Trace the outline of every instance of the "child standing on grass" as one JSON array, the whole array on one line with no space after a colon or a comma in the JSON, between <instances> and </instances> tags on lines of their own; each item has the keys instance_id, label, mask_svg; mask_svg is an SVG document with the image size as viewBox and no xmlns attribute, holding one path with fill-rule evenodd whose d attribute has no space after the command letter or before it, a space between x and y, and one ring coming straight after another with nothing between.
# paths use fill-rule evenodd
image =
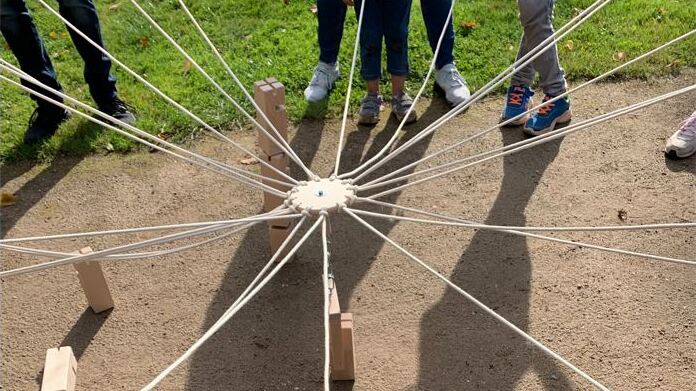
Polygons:
<instances>
[{"instance_id":1,"label":"child standing on grass","mask_svg":"<svg viewBox=\"0 0 696 391\"><path fill-rule=\"evenodd\" d=\"M501 119L503 121L513 118L527 111L532 102L531 98L534 94L531 86L538 71L540 77L539 86L544 92L542 103L566 92L566 82L564 72L559 63L556 46L555 44L537 58L514 74L506 98L506 102ZM552 22L553 14L554 0L518 0L518 6L520 14L520 20L524 30L517 55L518 59L525 55L554 33ZM557 126L569 123L571 119L570 100L566 97L553 102L545 104L531 116L525 115L507 125L516 126L524 125L523 131L527 134L534 136L540 135L554 130Z\"/></svg>"},{"instance_id":2,"label":"child standing on grass","mask_svg":"<svg viewBox=\"0 0 696 391\"><path fill-rule=\"evenodd\" d=\"M379 122L380 109L382 102L382 97L379 90L379 83L381 75L382 41L384 40L386 48L387 69L391 76L392 88L391 109L394 116L400 121L404 119L413 102L404 90L405 79L409 72L408 51L408 32L411 4L411 0L364 0L356 2L356 11L359 15L361 6L365 6L360 37L361 67L361 74L367 85L367 93L362 101L359 113L359 124L373 125ZM405 123L411 123L417 120L416 112L412 110Z\"/></svg>"}]
</instances>

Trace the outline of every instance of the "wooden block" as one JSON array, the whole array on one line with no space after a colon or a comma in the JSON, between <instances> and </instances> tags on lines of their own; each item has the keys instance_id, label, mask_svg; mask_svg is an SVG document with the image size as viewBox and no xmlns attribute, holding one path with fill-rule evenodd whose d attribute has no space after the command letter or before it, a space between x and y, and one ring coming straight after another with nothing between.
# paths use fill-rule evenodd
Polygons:
<instances>
[{"instance_id":1,"label":"wooden block","mask_svg":"<svg viewBox=\"0 0 696 391\"><path fill-rule=\"evenodd\" d=\"M87 262L75 263L73 264L78 274L78 279L87 299L89 305L95 313L99 313L114 307L114 303L99 261L85 261ZM82 254L87 254L92 252L91 248L86 247L78 251Z\"/></svg>"},{"instance_id":2,"label":"wooden block","mask_svg":"<svg viewBox=\"0 0 696 391\"><path fill-rule=\"evenodd\" d=\"M340 317L340 324L342 344L342 355L341 366L332 371L332 380L355 380L355 358L354 351L353 328L353 317L351 313L342 313Z\"/></svg>"},{"instance_id":3,"label":"wooden block","mask_svg":"<svg viewBox=\"0 0 696 391\"><path fill-rule=\"evenodd\" d=\"M289 174L289 159L282 151L281 153L270 157L263 154L260 157L265 159L272 167ZM264 211L268 212L283 204L285 197L280 197L264 191ZM288 180L268 167L263 165L260 165L261 174L266 177L286 182L288 182ZM263 180L264 183L283 192L287 192L291 187L283 185L274 182ZM288 226L289 220L275 220L270 222L271 224Z\"/></svg>"},{"instance_id":4,"label":"wooden block","mask_svg":"<svg viewBox=\"0 0 696 391\"><path fill-rule=\"evenodd\" d=\"M289 234L292 229L292 225L290 223L286 226L273 225L269 226L269 235L271 251L274 254L280 247L283 242L287 238ZM292 247L292 243L288 243L280 254L276 259L276 263L280 261L287 255L289 251Z\"/></svg>"},{"instance_id":5,"label":"wooden block","mask_svg":"<svg viewBox=\"0 0 696 391\"><path fill-rule=\"evenodd\" d=\"M255 82L255 101L261 110L264 112L283 140L287 141L287 114L285 106L285 87L274 78L270 78L263 81L259 81ZM259 148L267 155L271 156L283 152L271 139L259 130ZM261 114L257 112L257 122L273 137L278 138Z\"/></svg>"},{"instance_id":6,"label":"wooden block","mask_svg":"<svg viewBox=\"0 0 696 391\"><path fill-rule=\"evenodd\" d=\"M77 363L72 350L68 345L58 348L47 349L41 388L41 391L75 391Z\"/></svg>"}]
</instances>

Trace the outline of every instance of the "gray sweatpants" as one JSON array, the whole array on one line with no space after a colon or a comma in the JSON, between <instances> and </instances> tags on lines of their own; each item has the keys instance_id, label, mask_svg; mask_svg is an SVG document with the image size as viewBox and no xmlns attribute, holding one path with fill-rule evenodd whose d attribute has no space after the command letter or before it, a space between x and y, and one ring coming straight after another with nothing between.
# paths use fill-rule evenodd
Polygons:
<instances>
[{"instance_id":1,"label":"gray sweatpants","mask_svg":"<svg viewBox=\"0 0 696 391\"><path fill-rule=\"evenodd\" d=\"M552 23L554 0L518 0L518 6L520 14L520 20L524 30L517 56L518 60L540 43L552 35L554 31ZM532 86L537 71L540 76L540 87L546 95L556 96L565 92L565 75L563 70L560 66L556 47L554 45L529 64L514 74L511 81L513 85L519 85Z\"/></svg>"}]
</instances>

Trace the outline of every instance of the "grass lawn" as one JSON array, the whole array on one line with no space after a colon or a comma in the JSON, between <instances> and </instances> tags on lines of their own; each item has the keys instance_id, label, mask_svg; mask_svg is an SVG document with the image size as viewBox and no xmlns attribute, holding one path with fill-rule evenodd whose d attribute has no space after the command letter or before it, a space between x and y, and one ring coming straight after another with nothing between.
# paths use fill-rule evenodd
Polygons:
<instances>
[{"instance_id":1,"label":"grass lawn","mask_svg":"<svg viewBox=\"0 0 696 391\"><path fill-rule=\"evenodd\" d=\"M318 56L315 15L311 12L312 0L195 0L187 3L240 79L249 86L256 80L274 75L287 86L288 106L293 120L316 116L338 116L342 107L356 26L354 12L349 10L340 61L344 75L325 107L307 107L302 94ZM610 69L696 27L696 8L693 0L614 0L560 44L561 61L571 80L587 79ZM128 0L97 1L105 42L112 54L212 125L227 128L239 122L241 117L227 101L160 36ZM459 0L455 15L457 65L475 90L513 62L521 32L514 0ZM36 148L21 145L23 132L34 105L27 95L4 82L0 90L0 159L7 161L31 158L49 160L58 154L82 154L100 150L127 152L135 147L134 143L112 132L104 131L85 120L74 118L62 126L56 136ZM137 108L139 128L178 142L193 138L201 128L120 69L113 67L121 97ZM82 76L82 62L62 24L37 2L28 1L30 7L66 93L86 102L92 102ZM143 2L143 6L225 87L242 101L242 97L174 0ZM692 38L626 70L619 77L636 78L679 72L680 67L696 67L696 39ZM418 0L413 3L410 43L411 74L409 88L414 94L427 70L432 54L427 42ZM555 25L559 27L594 0L557 1ZM357 78L351 108L355 112L361 94L362 82ZM3 40L0 57L14 62L14 58ZM636 93L636 99L642 99L646 94Z\"/></svg>"}]
</instances>

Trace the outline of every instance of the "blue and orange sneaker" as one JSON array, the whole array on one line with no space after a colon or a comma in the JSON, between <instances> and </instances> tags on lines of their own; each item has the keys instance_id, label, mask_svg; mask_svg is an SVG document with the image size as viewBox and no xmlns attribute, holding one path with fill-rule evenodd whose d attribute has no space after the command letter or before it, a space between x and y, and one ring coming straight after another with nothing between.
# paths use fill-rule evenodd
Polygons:
<instances>
[{"instance_id":1,"label":"blue and orange sneaker","mask_svg":"<svg viewBox=\"0 0 696 391\"><path fill-rule=\"evenodd\" d=\"M508 88L506 99L506 103L502 113L500 122L504 122L508 120L516 117L526 112L529 108L532 102L531 98L535 92L528 87L520 85L515 85ZM504 125L506 127L511 127L524 125L530 116L527 114Z\"/></svg>"},{"instance_id":2,"label":"blue and orange sneaker","mask_svg":"<svg viewBox=\"0 0 696 391\"><path fill-rule=\"evenodd\" d=\"M542 100L543 105L539 109L525 124L523 131L530 136L536 136L544 134L554 130L557 126L568 124L571 120L570 100L567 96L554 102L544 103L554 98L547 95Z\"/></svg>"}]
</instances>

